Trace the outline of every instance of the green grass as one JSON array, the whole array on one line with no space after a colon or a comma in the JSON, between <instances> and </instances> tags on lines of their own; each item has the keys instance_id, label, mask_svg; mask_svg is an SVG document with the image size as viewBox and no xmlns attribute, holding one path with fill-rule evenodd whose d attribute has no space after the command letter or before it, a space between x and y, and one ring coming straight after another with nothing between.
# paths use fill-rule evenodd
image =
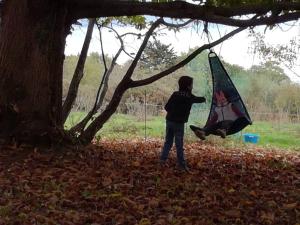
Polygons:
<instances>
[{"instance_id":1,"label":"green grass","mask_svg":"<svg viewBox=\"0 0 300 225\"><path fill-rule=\"evenodd\" d=\"M241 132L237 134L229 136L225 140L212 136L208 137L208 140L224 146L228 146L245 145L242 134L247 133L254 133L259 135L260 139L257 145L265 147L273 147L289 149L300 150L300 124L285 123L265 122L258 121L253 123L253 125L247 127ZM139 137L141 138L145 137L145 122L143 119L139 119L133 116L121 114L114 114L97 135L98 139L105 137L115 139L117 138L124 139ZM165 120L163 116L158 117L149 117L146 123L146 138L163 138L165 134ZM190 120L186 127L186 133L185 137L186 141L196 141L196 138L188 126L191 124L195 124L199 126L204 125L206 121L194 122ZM85 114L77 112L71 114L68 119L65 127L68 128L79 122L84 115ZM254 145L250 143L246 143L246 145Z\"/></svg>"},{"instance_id":2,"label":"green grass","mask_svg":"<svg viewBox=\"0 0 300 225\"><path fill-rule=\"evenodd\" d=\"M145 137L145 121L130 115L118 114L114 114L110 119L103 127L97 135L108 138L121 138L123 139L137 137ZM160 138L164 136L165 126L165 119L162 117L149 117L146 123L146 133L147 137L155 137ZM70 115L66 123L65 128L67 129L73 126L83 118L85 114L79 112L75 112Z\"/></svg>"},{"instance_id":3,"label":"green grass","mask_svg":"<svg viewBox=\"0 0 300 225\"><path fill-rule=\"evenodd\" d=\"M300 124L284 123L285 124L270 122L263 122L257 121L252 125L245 128L243 132L246 133L255 133L259 135L260 136L259 145L266 146L274 146L282 148L294 148L299 150L300 148Z\"/></svg>"},{"instance_id":4,"label":"green grass","mask_svg":"<svg viewBox=\"0 0 300 225\"><path fill-rule=\"evenodd\" d=\"M163 137L164 133L165 126L165 122L164 118L160 117L156 117L150 118L146 122L142 120L134 118L136 117L117 114L111 118L109 122L104 125L102 132L100 132L101 136L115 138L126 138L143 137L147 136L148 137L157 137L155 138ZM146 125L146 130L145 128Z\"/></svg>"}]
</instances>

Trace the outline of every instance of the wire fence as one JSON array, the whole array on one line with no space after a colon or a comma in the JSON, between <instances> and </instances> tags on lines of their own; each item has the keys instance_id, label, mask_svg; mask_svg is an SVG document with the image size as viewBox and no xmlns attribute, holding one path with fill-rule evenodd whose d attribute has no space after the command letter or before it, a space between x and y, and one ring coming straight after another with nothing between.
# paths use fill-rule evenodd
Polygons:
<instances>
[{"instance_id":1,"label":"wire fence","mask_svg":"<svg viewBox=\"0 0 300 225\"><path fill-rule=\"evenodd\" d=\"M138 103L139 102L127 103L129 102L123 104L123 106L118 108L118 113L126 114L135 116L138 118L143 118L146 114L149 118L157 116L165 115L164 107L163 105ZM276 123L300 123L300 113L279 112L269 112L249 111L249 114L253 121L264 121ZM201 121L207 119L209 112L210 108L195 108L197 107L191 109L191 118L194 119L196 118Z\"/></svg>"},{"instance_id":2,"label":"wire fence","mask_svg":"<svg viewBox=\"0 0 300 225\"><path fill-rule=\"evenodd\" d=\"M163 138L165 134L165 123L164 123L166 112L163 105L154 104L145 102L128 102L120 104L116 112L119 116L115 117L117 120L111 119L107 129L102 130L102 134L107 135L116 135L119 137L128 135L135 136L143 136L144 138L159 137ZM247 127L236 135L240 138L245 133L255 133L268 138L277 139L282 139L283 142L291 142L290 138L299 139L300 141L300 114L293 114L286 112L269 112L249 111L249 114L253 122L253 125ZM190 123L191 124L202 127L206 124L210 109L208 108L193 107L187 124L186 125L186 134L192 137L194 136L192 132L189 128ZM72 127L80 121L87 112L74 109L76 113L69 117L69 126ZM100 109L100 113L106 107L104 106Z\"/></svg>"},{"instance_id":3,"label":"wire fence","mask_svg":"<svg viewBox=\"0 0 300 225\"><path fill-rule=\"evenodd\" d=\"M249 114L254 124L259 123L259 126L250 126L252 132L263 133L267 133L278 132L290 134L292 133L296 133L300 135L300 114L293 114L286 112L267 112L249 111ZM152 120L158 117L165 117L166 112L163 105L152 104L136 102L127 102L122 106L118 108L118 113L129 115L133 116L137 121L145 121L145 125L150 124ZM201 108L193 107L190 114L189 123L194 123L200 126L205 124L209 114L209 108Z\"/></svg>"}]
</instances>

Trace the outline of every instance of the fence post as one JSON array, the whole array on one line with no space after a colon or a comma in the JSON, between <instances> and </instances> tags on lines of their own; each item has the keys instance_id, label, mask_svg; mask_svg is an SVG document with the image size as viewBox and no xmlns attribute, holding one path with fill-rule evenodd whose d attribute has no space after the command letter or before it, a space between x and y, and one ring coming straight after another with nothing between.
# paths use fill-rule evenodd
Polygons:
<instances>
[{"instance_id":1,"label":"fence post","mask_svg":"<svg viewBox=\"0 0 300 225\"><path fill-rule=\"evenodd\" d=\"M147 106L146 91L145 89L144 96L144 133L145 131L144 136L145 134L144 138L146 142L147 138Z\"/></svg>"}]
</instances>

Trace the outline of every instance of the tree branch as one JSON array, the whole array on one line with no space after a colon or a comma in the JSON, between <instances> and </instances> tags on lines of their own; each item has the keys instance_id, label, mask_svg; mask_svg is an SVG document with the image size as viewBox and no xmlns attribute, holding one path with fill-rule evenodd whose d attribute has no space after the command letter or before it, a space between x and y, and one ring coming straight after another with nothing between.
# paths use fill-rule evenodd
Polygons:
<instances>
[{"instance_id":1,"label":"tree branch","mask_svg":"<svg viewBox=\"0 0 300 225\"><path fill-rule=\"evenodd\" d=\"M179 24L177 24L169 23L164 20L163 20L162 24L166 26L174 28L178 28L183 27L194 21L195 20L191 19L183 23Z\"/></svg>"},{"instance_id":2,"label":"tree branch","mask_svg":"<svg viewBox=\"0 0 300 225\"><path fill-rule=\"evenodd\" d=\"M98 116L95 119L81 134L80 136L80 140L84 143L86 143L90 142L95 135L99 129L101 129L103 125L111 116L116 110L120 102L125 91L129 89L130 87L130 83L132 82L131 77L142 54L142 53L146 46L150 37L155 29L162 23L163 20L164 19L160 18L153 23L146 34L144 39L133 61L132 62L123 78L116 88L111 100L103 112Z\"/></svg>"},{"instance_id":3,"label":"tree branch","mask_svg":"<svg viewBox=\"0 0 300 225\"><path fill-rule=\"evenodd\" d=\"M130 88L142 86L150 84L166 76L184 66L192 60L199 54L203 51L207 49L209 49L221 43L231 37L247 28L238 28L225 35L221 38L209 44L207 44L203 45L196 50L192 53L186 58L177 64L172 67L153 76L145 79L140 80L132 81L130 85Z\"/></svg>"},{"instance_id":4,"label":"tree branch","mask_svg":"<svg viewBox=\"0 0 300 225\"><path fill-rule=\"evenodd\" d=\"M116 64L116 61L122 51L122 47L120 47L120 48L115 56L114 56L109 68L104 79L103 87L98 101L96 106L91 110L88 113L80 122L70 129L70 133L76 135L76 133L80 133L83 131L87 124L90 120L96 113L102 105L106 93L108 89L108 84L109 78Z\"/></svg>"},{"instance_id":5,"label":"tree branch","mask_svg":"<svg viewBox=\"0 0 300 225\"><path fill-rule=\"evenodd\" d=\"M283 14L285 15L277 16L273 16L273 15L257 18L259 19L251 19L243 20L228 18L224 19L224 17L218 16L214 16L210 17L207 21L213 23L222 24L230 26L243 27L247 27L263 25L271 25L279 23L281 23L289 21L298 20L300 17L300 12L294 12L296 13Z\"/></svg>"},{"instance_id":6,"label":"tree branch","mask_svg":"<svg viewBox=\"0 0 300 225\"><path fill-rule=\"evenodd\" d=\"M116 62L118 58L122 51L124 51L124 44L122 39L118 32L112 28L108 27L105 27L105 28L113 30L117 36L117 37L120 42L120 47L118 51L115 56L114 56L110 65L108 69L107 68L105 63L105 65L106 71L103 76L103 78L101 84L103 81L103 87L101 93L99 97L99 100L96 100L94 107L89 112L80 122L70 129L70 133L74 134L82 132L86 126L86 125L99 109L101 106L104 100L105 95L108 89L108 84L109 78L116 64ZM101 32L99 24L97 24L100 35ZM101 48L102 50L102 56L104 55L103 48ZM101 38L100 40L101 46L102 44ZM98 89L97 95L98 94L100 90ZM105 59L106 58L102 59L105 60Z\"/></svg>"},{"instance_id":7,"label":"tree branch","mask_svg":"<svg viewBox=\"0 0 300 225\"><path fill-rule=\"evenodd\" d=\"M123 79L125 82L125 80L129 81L140 58L147 44L149 39L151 36L153 32L163 21L162 17L153 23L150 28L146 34L144 39L134 59L128 69Z\"/></svg>"},{"instance_id":8,"label":"tree branch","mask_svg":"<svg viewBox=\"0 0 300 225\"><path fill-rule=\"evenodd\" d=\"M83 46L80 54L74 74L72 79L70 85L67 96L62 108L62 118L63 122L65 122L72 108L72 106L77 96L77 94L80 82L84 74L83 75L84 66L86 59L91 39L92 38L93 28L96 20L94 19L89 19L89 22Z\"/></svg>"},{"instance_id":9,"label":"tree branch","mask_svg":"<svg viewBox=\"0 0 300 225\"><path fill-rule=\"evenodd\" d=\"M101 91L101 89L104 83L105 78L107 74L108 69L107 66L105 56L103 45L102 36L101 27L102 27L96 20L96 24L99 32L100 42L102 57L103 62L104 66L104 70L105 69L103 74L102 79L97 92L96 98L93 109L92 108L92 112L95 112L97 107L98 102L100 93Z\"/></svg>"},{"instance_id":10,"label":"tree branch","mask_svg":"<svg viewBox=\"0 0 300 225\"><path fill-rule=\"evenodd\" d=\"M204 5L197 5L181 1L177 1L162 3L128 1L88 0L69 0L71 6L72 4L71 10L74 14L72 15L75 19L80 18L104 16L122 16L145 15L150 15L164 17L197 19L213 23L217 23L226 25L243 27L261 25L266 25L298 19L300 16L297 10L300 10L300 2L281 2L258 4L245 4L237 6L227 7L220 7ZM257 14L264 15L267 17L254 20L249 20L233 19L233 17L245 15L250 15ZM274 12L274 11L278 12L289 11L288 13L280 16L267 16L267 12Z\"/></svg>"},{"instance_id":11,"label":"tree branch","mask_svg":"<svg viewBox=\"0 0 300 225\"><path fill-rule=\"evenodd\" d=\"M122 38L127 35L131 35L142 36L139 34L131 32L125 33L121 35L112 27L104 27L113 31L120 42L121 47L119 51L120 51L120 50L124 52L128 57L133 58L125 49L124 42Z\"/></svg>"}]
</instances>

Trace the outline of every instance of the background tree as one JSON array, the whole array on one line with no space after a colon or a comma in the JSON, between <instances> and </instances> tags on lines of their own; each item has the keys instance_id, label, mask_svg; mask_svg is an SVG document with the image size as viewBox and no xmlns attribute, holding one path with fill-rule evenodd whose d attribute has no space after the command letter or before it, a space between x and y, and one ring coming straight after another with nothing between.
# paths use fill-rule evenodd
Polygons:
<instances>
[{"instance_id":1,"label":"background tree","mask_svg":"<svg viewBox=\"0 0 300 225\"><path fill-rule=\"evenodd\" d=\"M172 49L171 44L167 45L156 39L154 39L154 41L148 43L148 44L143 53L141 57L141 61L140 65L143 69L154 70L163 69L171 66L175 64L177 58L173 48Z\"/></svg>"}]
</instances>

